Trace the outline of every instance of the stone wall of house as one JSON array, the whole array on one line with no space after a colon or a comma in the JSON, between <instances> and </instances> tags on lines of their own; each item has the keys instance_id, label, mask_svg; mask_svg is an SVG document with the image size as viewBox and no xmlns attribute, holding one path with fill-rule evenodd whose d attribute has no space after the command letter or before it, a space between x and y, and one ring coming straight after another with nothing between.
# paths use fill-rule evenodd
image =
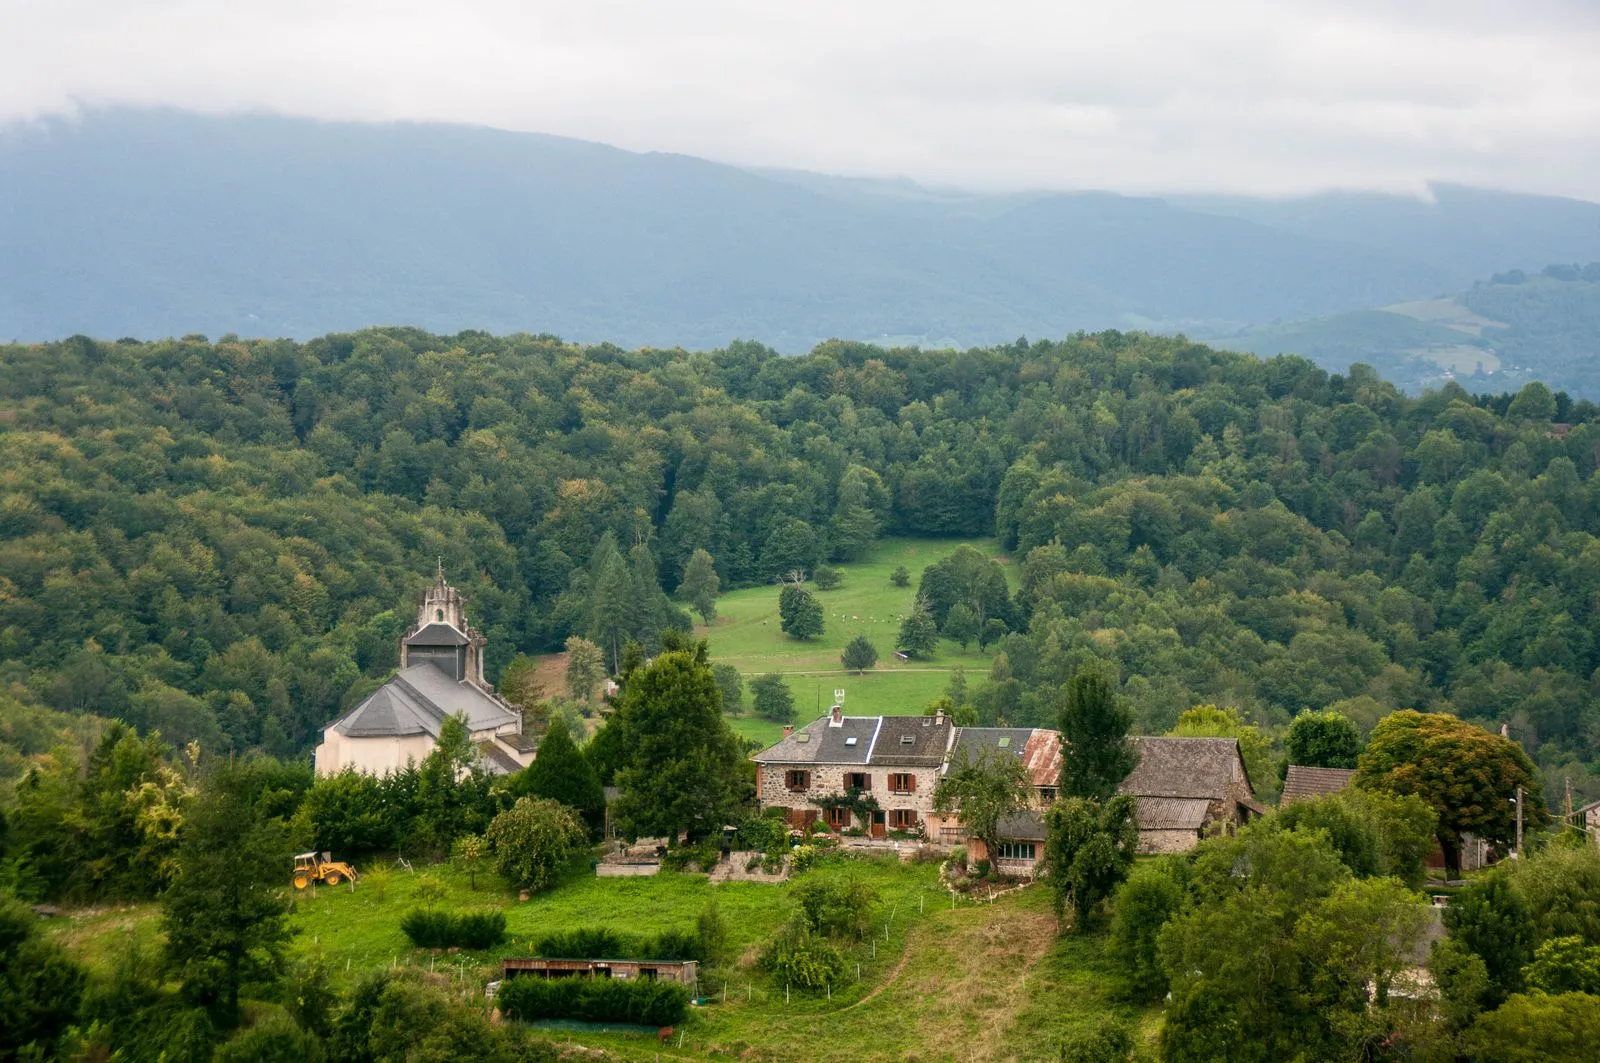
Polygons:
<instances>
[{"instance_id":1,"label":"stone wall of house","mask_svg":"<svg viewBox=\"0 0 1600 1063\"><path fill-rule=\"evenodd\" d=\"M867 773L871 778L867 792L885 812L897 809L911 809L918 812L920 821L926 821L933 811L934 791L938 782L937 767L897 768L831 765L795 766L764 764L758 766L758 799L762 808L805 809L822 813L822 807L815 798L845 793L844 778L846 774ZM915 788L911 794L897 794L889 792L889 774L909 773L915 777ZM784 781L789 770L806 770L811 772L810 787L803 793L790 790Z\"/></svg>"},{"instance_id":2,"label":"stone wall of house","mask_svg":"<svg viewBox=\"0 0 1600 1063\"><path fill-rule=\"evenodd\" d=\"M1200 839L1200 833L1194 830L1178 829L1140 829L1137 852L1141 854L1162 854L1187 852L1195 848Z\"/></svg>"}]
</instances>

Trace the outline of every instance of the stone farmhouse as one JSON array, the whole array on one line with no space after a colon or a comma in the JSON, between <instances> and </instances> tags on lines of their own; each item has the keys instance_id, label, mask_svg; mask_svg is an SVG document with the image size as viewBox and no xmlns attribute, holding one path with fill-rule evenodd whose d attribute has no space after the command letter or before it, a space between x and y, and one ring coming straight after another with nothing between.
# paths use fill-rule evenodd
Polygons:
<instances>
[{"instance_id":1,"label":"stone farmhouse","mask_svg":"<svg viewBox=\"0 0 1600 1063\"><path fill-rule=\"evenodd\" d=\"M1176 737L1134 737L1139 762L1117 791L1136 799L1140 853L1164 853L1188 851L1209 833L1230 832L1266 810L1257 801L1236 739L1228 738Z\"/></svg>"},{"instance_id":2,"label":"stone farmhouse","mask_svg":"<svg viewBox=\"0 0 1600 1063\"><path fill-rule=\"evenodd\" d=\"M349 768L373 774L386 774L422 760L432 751L446 718L464 716L483 766L494 774L510 774L533 761L536 743L524 733L521 712L500 698L483 678L483 652L488 640L466 621L462 594L446 582L441 566L435 580L422 595L416 623L399 641L399 668L395 676L349 712L326 727L315 754L316 772L325 776Z\"/></svg>"},{"instance_id":3,"label":"stone farmhouse","mask_svg":"<svg viewBox=\"0 0 1600 1063\"><path fill-rule=\"evenodd\" d=\"M874 837L905 831L945 845L966 844L973 859L987 859L1014 872L1032 872L1043 855L1045 834L1042 812L1056 799L1064 748L1058 733L1048 729L956 727L943 716L846 716L837 704L829 714L797 730L789 727L781 741L754 756L758 775L758 799L763 809L782 809L790 825L798 829L820 819L836 830L860 829ZM1231 831L1266 811L1257 801L1237 741L1230 738L1144 737L1133 739L1140 761L1118 790L1136 801L1141 853L1186 852L1208 834ZM940 780L966 760L1007 753L1020 757L1034 789L1032 806L1003 820L999 852L989 854L981 842L968 836L955 814L941 815L934 811L934 794Z\"/></svg>"},{"instance_id":4,"label":"stone farmhouse","mask_svg":"<svg viewBox=\"0 0 1600 1063\"><path fill-rule=\"evenodd\" d=\"M833 705L829 714L797 730L788 727L781 741L752 757L758 768L757 795L762 809L783 808L791 825L799 829L820 818L839 831L857 826L878 838L890 832L924 832L925 822L932 814L934 793L955 728L945 716L845 716L841 705ZM842 802L853 793L878 805L862 817Z\"/></svg>"}]
</instances>

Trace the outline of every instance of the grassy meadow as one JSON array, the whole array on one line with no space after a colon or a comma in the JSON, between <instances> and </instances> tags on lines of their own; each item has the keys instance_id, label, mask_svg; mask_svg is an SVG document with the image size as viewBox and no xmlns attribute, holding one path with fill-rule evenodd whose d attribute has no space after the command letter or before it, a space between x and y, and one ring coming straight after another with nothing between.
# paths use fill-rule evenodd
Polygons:
<instances>
[{"instance_id":1,"label":"grassy meadow","mask_svg":"<svg viewBox=\"0 0 1600 1063\"><path fill-rule=\"evenodd\" d=\"M602 926L629 933L691 930L708 897L714 896L741 957L723 986L709 977L700 989L710 997L663 1047L654 1037L562 1029L551 1036L606 1051L619 1059L736 1059L780 1063L858 1063L861 1059L1042 1061L1058 1058L1059 1037L1111 1011L1142 1022L1146 1037L1154 1035L1155 1015L1124 1010L1108 996L1102 934L1058 936L1047 893L1038 886L1000 896L991 903L963 897L956 905L938 885L936 866L883 859L847 859L841 871L867 879L879 892L875 940L849 949L850 976L830 997L792 994L753 967L757 950L790 914L789 886L746 883L711 884L704 875L667 873L642 878L600 879L578 861L555 888L522 903L491 873L478 873L475 889L464 871L443 865L416 871L368 867L355 889L322 887L292 897L293 955L320 955L346 992L369 970L394 966L423 968L474 996L497 974L500 957L530 954L532 941L551 931ZM493 951L451 953L412 949L398 927L404 913L424 903L420 888L428 878L442 885L444 908L499 907L507 914L509 940ZM108 969L130 938L152 949L160 943L159 912L153 904L70 913L47 924L45 931L97 969Z\"/></svg>"},{"instance_id":2,"label":"grassy meadow","mask_svg":"<svg viewBox=\"0 0 1600 1063\"><path fill-rule=\"evenodd\" d=\"M912 605L923 568L948 556L965 541L993 557L999 554L994 540L937 540L893 538L879 541L865 560L837 566L844 576L839 587L823 592L808 583L824 609L824 633L820 638L802 641L787 637L779 629L777 586L737 589L718 598L716 621L696 629L708 640L713 660L735 666L747 677L775 671L784 675L793 692L799 719L806 722L828 709L834 689L846 690L846 710L854 714L915 714L943 691L954 667L965 668L972 683L982 679L993 655L971 643L965 651L951 641L942 641L932 660L896 661L894 649L901 621ZM844 671L840 659L844 646L858 633L865 634L879 651L877 667L860 676ZM745 719L733 722L740 733L759 740L776 740L782 728L748 716L748 694ZM911 585L903 588L892 585L890 576L902 564L911 574ZM1014 566L1006 563L1008 578L1015 579Z\"/></svg>"}]
</instances>

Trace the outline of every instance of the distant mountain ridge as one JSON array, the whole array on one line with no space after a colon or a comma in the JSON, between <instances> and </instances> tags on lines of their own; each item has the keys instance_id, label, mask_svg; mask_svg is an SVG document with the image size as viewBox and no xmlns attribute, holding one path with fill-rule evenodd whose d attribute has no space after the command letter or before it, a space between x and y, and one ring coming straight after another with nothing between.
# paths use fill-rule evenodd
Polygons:
<instances>
[{"instance_id":1,"label":"distant mountain ridge","mask_svg":"<svg viewBox=\"0 0 1600 1063\"><path fill-rule=\"evenodd\" d=\"M1413 392L1454 380L1475 393L1514 391L1533 379L1583 398L1600 398L1600 261L1585 265L1557 264L1533 274L1518 269L1501 273L1449 297L1392 304L1381 308L1249 328L1231 335L1204 335L1207 342L1268 357L1281 353L1298 353L1330 369L1342 371L1355 361L1373 365L1384 377Z\"/></svg>"},{"instance_id":2,"label":"distant mountain ridge","mask_svg":"<svg viewBox=\"0 0 1600 1063\"><path fill-rule=\"evenodd\" d=\"M826 338L964 345L1109 327L1229 335L1260 323L1318 317L1442 295L1488 273L1477 233L1508 233L1493 269L1600 257L1600 204L1443 188L1434 204L1386 196L1292 201L1128 197L1101 193L984 196L820 175L751 171L680 155L641 154L571 139L452 125L330 123L270 116L208 117L166 110L90 111L80 120L0 128L0 339L40 340L79 332L106 338L190 333L307 336L377 324L412 324L444 334L465 329L548 332L581 341L710 348L742 336L795 352ZM1393 238L1400 231L1438 233L1436 249Z\"/></svg>"}]
</instances>

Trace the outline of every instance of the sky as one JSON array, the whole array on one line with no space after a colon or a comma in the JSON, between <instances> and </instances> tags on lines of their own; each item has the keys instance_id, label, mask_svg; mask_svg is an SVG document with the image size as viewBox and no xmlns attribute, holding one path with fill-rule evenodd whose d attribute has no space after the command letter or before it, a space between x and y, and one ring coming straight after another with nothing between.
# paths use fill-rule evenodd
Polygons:
<instances>
[{"instance_id":1,"label":"sky","mask_svg":"<svg viewBox=\"0 0 1600 1063\"><path fill-rule=\"evenodd\" d=\"M565 135L634 149L685 153L748 166L784 167L987 190L1096 188L1128 192L1234 192L1282 196L1342 187L1423 193L1429 180L1600 198L1600 0L1044 0L809 0L803 4L773 0L412 0L0 0L0 123L41 119L109 105L164 105L216 113L259 111L333 119L454 121Z\"/></svg>"}]
</instances>

